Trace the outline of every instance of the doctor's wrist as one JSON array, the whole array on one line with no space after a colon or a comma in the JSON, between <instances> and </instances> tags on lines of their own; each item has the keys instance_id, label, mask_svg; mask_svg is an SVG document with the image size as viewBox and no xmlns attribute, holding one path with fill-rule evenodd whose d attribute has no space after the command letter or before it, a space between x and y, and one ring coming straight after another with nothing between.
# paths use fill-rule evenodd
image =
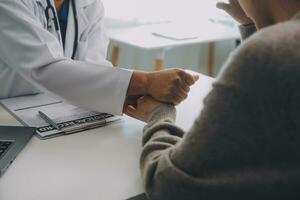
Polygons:
<instances>
[{"instance_id":1,"label":"doctor's wrist","mask_svg":"<svg viewBox=\"0 0 300 200\"><path fill-rule=\"evenodd\" d=\"M149 77L149 73L141 71L134 71L131 78L128 89L127 94L127 96L136 95L146 95L148 91Z\"/></svg>"}]
</instances>

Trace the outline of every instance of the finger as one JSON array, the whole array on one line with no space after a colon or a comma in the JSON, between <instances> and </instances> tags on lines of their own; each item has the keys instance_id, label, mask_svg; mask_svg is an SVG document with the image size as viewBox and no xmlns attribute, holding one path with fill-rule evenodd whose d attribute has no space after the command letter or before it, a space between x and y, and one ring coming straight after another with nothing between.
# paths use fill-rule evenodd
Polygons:
<instances>
[{"instance_id":1,"label":"finger","mask_svg":"<svg viewBox=\"0 0 300 200\"><path fill-rule=\"evenodd\" d=\"M231 5L223 2L218 2L216 5L217 8L225 11L229 11L231 7L229 6Z\"/></svg>"},{"instance_id":2,"label":"finger","mask_svg":"<svg viewBox=\"0 0 300 200\"><path fill-rule=\"evenodd\" d=\"M192 75L188 73L184 72L182 73L184 81L188 86L189 86L193 85L195 81L193 75Z\"/></svg>"},{"instance_id":3,"label":"finger","mask_svg":"<svg viewBox=\"0 0 300 200\"><path fill-rule=\"evenodd\" d=\"M178 105L187 98L187 95L186 95L182 97L179 97L175 98L173 102L171 102L175 105Z\"/></svg>"},{"instance_id":4,"label":"finger","mask_svg":"<svg viewBox=\"0 0 300 200\"><path fill-rule=\"evenodd\" d=\"M177 102L178 97L175 92L170 94L169 94L167 98L162 102L164 103L171 104L175 104L176 100Z\"/></svg>"},{"instance_id":5,"label":"finger","mask_svg":"<svg viewBox=\"0 0 300 200\"><path fill-rule=\"evenodd\" d=\"M167 103L170 103L174 105L178 105L181 101L179 100L182 99L178 96L177 96L173 95L175 96Z\"/></svg>"},{"instance_id":6,"label":"finger","mask_svg":"<svg viewBox=\"0 0 300 200\"><path fill-rule=\"evenodd\" d=\"M175 94L174 95L172 99L172 103L176 105L177 105L187 98L188 96L188 94L182 90L183 91L180 91Z\"/></svg>"},{"instance_id":7,"label":"finger","mask_svg":"<svg viewBox=\"0 0 300 200\"><path fill-rule=\"evenodd\" d=\"M187 94L187 92L185 92L182 88L178 88L176 92L175 91L175 96L179 98L179 99L183 99L186 98Z\"/></svg>"},{"instance_id":8,"label":"finger","mask_svg":"<svg viewBox=\"0 0 300 200\"><path fill-rule=\"evenodd\" d=\"M133 105L128 105L126 108L126 114L132 117L137 118L138 114L138 112L135 107L131 106Z\"/></svg>"},{"instance_id":9,"label":"finger","mask_svg":"<svg viewBox=\"0 0 300 200\"><path fill-rule=\"evenodd\" d=\"M190 87L188 85L184 84L181 85L182 90L186 93L189 93L190 91Z\"/></svg>"},{"instance_id":10,"label":"finger","mask_svg":"<svg viewBox=\"0 0 300 200\"><path fill-rule=\"evenodd\" d=\"M186 81L185 83L187 84L181 84L181 88L182 88L184 92L189 93L190 91L190 86ZM193 81L194 83L198 81L200 77L199 75L193 75L193 79L195 79Z\"/></svg>"},{"instance_id":11,"label":"finger","mask_svg":"<svg viewBox=\"0 0 300 200\"><path fill-rule=\"evenodd\" d=\"M141 97L137 99L137 105L139 106L145 102L147 100L145 96L141 96Z\"/></svg>"},{"instance_id":12,"label":"finger","mask_svg":"<svg viewBox=\"0 0 300 200\"><path fill-rule=\"evenodd\" d=\"M198 81L200 77L199 75L193 75L194 81L194 83Z\"/></svg>"}]
</instances>

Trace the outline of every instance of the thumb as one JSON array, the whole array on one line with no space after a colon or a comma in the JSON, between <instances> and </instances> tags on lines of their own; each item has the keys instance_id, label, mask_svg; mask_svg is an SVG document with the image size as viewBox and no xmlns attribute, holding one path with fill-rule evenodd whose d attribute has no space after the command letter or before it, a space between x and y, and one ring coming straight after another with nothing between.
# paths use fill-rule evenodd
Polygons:
<instances>
[{"instance_id":1,"label":"thumb","mask_svg":"<svg viewBox=\"0 0 300 200\"><path fill-rule=\"evenodd\" d=\"M227 12L229 12L231 7L229 6L231 5L223 2L218 2L216 5L217 8L223 10Z\"/></svg>"},{"instance_id":2,"label":"thumb","mask_svg":"<svg viewBox=\"0 0 300 200\"><path fill-rule=\"evenodd\" d=\"M137 111L135 107L131 105L127 105L125 110L127 115L132 116L132 117L136 115L137 113Z\"/></svg>"},{"instance_id":3,"label":"thumb","mask_svg":"<svg viewBox=\"0 0 300 200\"><path fill-rule=\"evenodd\" d=\"M194 84L196 80L194 79L194 75L192 75L186 72L184 72L184 77L183 78L185 82L188 86L190 86Z\"/></svg>"},{"instance_id":4,"label":"thumb","mask_svg":"<svg viewBox=\"0 0 300 200\"><path fill-rule=\"evenodd\" d=\"M195 82L199 80L200 76L198 75L193 75L194 80Z\"/></svg>"}]
</instances>

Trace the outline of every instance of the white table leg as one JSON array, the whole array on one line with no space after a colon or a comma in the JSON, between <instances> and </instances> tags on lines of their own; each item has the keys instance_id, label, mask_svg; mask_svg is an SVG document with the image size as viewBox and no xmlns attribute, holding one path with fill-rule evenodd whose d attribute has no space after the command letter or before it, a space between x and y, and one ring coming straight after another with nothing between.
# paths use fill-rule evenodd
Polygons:
<instances>
[{"instance_id":1,"label":"white table leg","mask_svg":"<svg viewBox=\"0 0 300 200\"><path fill-rule=\"evenodd\" d=\"M164 66L165 60L165 54L166 50L165 48L161 48L163 49L159 50L157 57L155 60L155 65L154 63L155 70L162 70Z\"/></svg>"},{"instance_id":2,"label":"white table leg","mask_svg":"<svg viewBox=\"0 0 300 200\"><path fill-rule=\"evenodd\" d=\"M209 76L213 76L214 74L214 66L215 62L214 64L215 52L215 44L214 42L210 42L208 45L208 67L207 65L208 70L208 74Z\"/></svg>"},{"instance_id":3,"label":"white table leg","mask_svg":"<svg viewBox=\"0 0 300 200\"><path fill-rule=\"evenodd\" d=\"M111 61L113 65L113 66L117 66L118 65L118 61L119 57L120 47L114 45L112 48L112 56Z\"/></svg>"}]
</instances>

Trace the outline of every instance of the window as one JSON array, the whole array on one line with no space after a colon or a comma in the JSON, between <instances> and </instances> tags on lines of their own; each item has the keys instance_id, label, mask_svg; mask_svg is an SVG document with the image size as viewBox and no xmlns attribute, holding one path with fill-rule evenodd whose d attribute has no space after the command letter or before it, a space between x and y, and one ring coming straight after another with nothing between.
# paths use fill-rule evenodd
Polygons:
<instances>
[{"instance_id":1,"label":"window","mask_svg":"<svg viewBox=\"0 0 300 200\"><path fill-rule=\"evenodd\" d=\"M119 20L125 23L137 24L137 25L141 24L170 22L188 22L192 24L211 18L226 18L225 13L215 8L216 0L102 0L104 4L105 8L105 15L107 19Z\"/></svg>"}]
</instances>

